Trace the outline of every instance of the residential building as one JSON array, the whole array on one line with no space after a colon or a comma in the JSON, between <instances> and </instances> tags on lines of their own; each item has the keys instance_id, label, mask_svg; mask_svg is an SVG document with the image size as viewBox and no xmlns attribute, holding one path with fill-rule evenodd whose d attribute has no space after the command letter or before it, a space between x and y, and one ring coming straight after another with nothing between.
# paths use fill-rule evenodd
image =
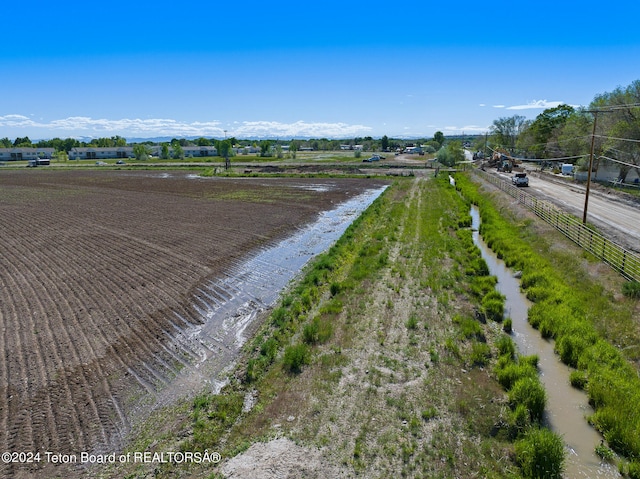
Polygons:
<instances>
[{"instance_id":1,"label":"residential building","mask_svg":"<svg viewBox=\"0 0 640 479\"><path fill-rule=\"evenodd\" d=\"M51 159L55 152L54 148L19 147L18 147L13 148L0 148L0 161L14 161L44 159Z\"/></svg>"}]
</instances>

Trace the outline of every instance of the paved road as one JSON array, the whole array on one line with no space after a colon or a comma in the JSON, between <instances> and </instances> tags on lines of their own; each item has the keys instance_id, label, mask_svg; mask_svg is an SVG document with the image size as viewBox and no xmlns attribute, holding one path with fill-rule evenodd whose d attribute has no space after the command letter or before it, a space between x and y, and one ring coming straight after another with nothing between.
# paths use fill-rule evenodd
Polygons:
<instances>
[{"instance_id":1,"label":"paved road","mask_svg":"<svg viewBox=\"0 0 640 479\"><path fill-rule=\"evenodd\" d=\"M592 188L589 196L587 221L597 226L623 246L640 252L640 205L625 202ZM528 192L537 196L546 198L581 219L583 215L585 196L585 185L564 184L546 179L530 173L530 184ZM499 174L509 180L511 175Z\"/></svg>"}]
</instances>

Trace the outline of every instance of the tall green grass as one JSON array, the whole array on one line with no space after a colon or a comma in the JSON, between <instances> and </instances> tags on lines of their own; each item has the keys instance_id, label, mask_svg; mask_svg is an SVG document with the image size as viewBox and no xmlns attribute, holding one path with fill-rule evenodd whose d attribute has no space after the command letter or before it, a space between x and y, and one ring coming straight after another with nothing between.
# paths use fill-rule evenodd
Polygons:
<instances>
[{"instance_id":1,"label":"tall green grass","mask_svg":"<svg viewBox=\"0 0 640 479\"><path fill-rule=\"evenodd\" d=\"M576 383L584 386L595 412L589 419L603 434L612 449L632 461L640 461L640 379L637 369L626 360L619 349L610 343L637 340L626 325L633 324L632 312L634 304L616 302L600 285L585 274L579 266L579 260L551 249L544 238L532 236L521 220L509 219L499 211L489 195L480 193L478 187L467 176L458 175L456 179L457 187L468 200L479 206L482 221L480 231L487 244L509 266L523 272L521 286L529 299L534 302L529 311L529 321L543 336L555 339L555 348L562 360L583 373Z\"/></svg>"}]
</instances>

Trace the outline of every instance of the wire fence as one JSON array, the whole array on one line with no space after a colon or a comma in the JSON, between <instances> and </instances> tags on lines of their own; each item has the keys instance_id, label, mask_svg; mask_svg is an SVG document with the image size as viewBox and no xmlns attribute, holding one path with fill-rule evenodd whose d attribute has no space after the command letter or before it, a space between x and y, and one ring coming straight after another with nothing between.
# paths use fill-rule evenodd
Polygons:
<instances>
[{"instance_id":1,"label":"wire fence","mask_svg":"<svg viewBox=\"0 0 640 479\"><path fill-rule=\"evenodd\" d=\"M640 255L624 248L585 225L576 217L564 212L549 202L538 198L515 186L501 178L478 169L473 169L474 173L518 200L518 202L531 210L539 217L554 227L582 248L602 260L629 280L640 281Z\"/></svg>"}]
</instances>

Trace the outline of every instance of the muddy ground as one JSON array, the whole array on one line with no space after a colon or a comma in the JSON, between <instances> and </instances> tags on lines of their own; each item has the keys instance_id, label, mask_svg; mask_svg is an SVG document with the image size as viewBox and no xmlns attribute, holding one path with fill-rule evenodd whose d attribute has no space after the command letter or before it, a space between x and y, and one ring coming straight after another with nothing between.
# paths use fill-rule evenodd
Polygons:
<instances>
[{"instance_id":1,"label":"muddy ground","mask_svg":"<svg viewBox=\"0 0 640 479\"><path fill-rule=\"evenodd\" d=\"M185 172L77 171L12 170L0 173L0 215L2 250L0 265L0 452L28 454L0 464L0 478L73 476L83 473L75 464L57 465L55 459L79 457L82 452L107 454L121 447L138 414L153 405L148 398L171 382L182 367L197 359L197 354L180 332L203 321L191 303L198 286L219 275L250 253L287 235L334 205L382 182L368 179L200 178Z\"/></svg>"}]
</instances>

